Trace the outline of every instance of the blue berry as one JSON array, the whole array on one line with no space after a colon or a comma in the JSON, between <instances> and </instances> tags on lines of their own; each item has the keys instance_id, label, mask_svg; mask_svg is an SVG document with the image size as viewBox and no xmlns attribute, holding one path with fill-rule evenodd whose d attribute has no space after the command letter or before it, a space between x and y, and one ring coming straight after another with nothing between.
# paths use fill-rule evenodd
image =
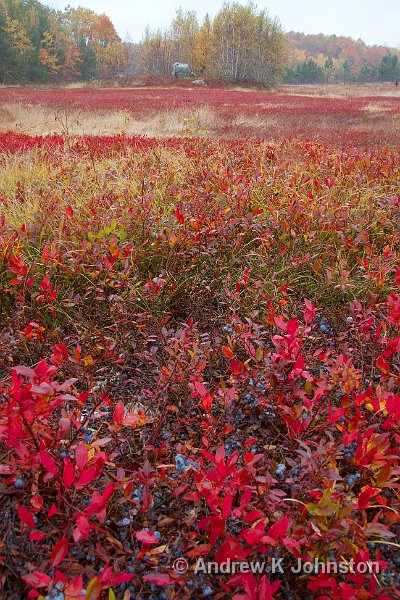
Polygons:
<instances>
[{"instance_id":1,"label":"blue berry","mask_svg":"<svg viewBox=\"0 0 400 600\"><path fill-rule=\"evenodd\" d=\"M279 479L283 479L284 477L284 473L286 469L286 467L285 465L281 463L280 465L279 463L276 469L275 474Z\"/></svg>"},{"instance_id":2,"label":"blue berry","mask_svg":"<svg viewBox=\"0 0 400 600\"><path fill-rule=\"evenodd\" d=\"M357 442L355 439L351 444L347 445L344 450L343 453L345 457L350 459L351 458L354 456L357 449Z\"/></svg>"},{"instance_id":3,"label":"blue berry","mask_svg":"<svg viewBox=\"0 0 400 600\"><path fill-rule=\"evenodd\" d=\"M349 486L352 486L357 480L361 478L361 475L358 473L350 475L349 475L347 479L347 482Z\"/></svg>"},{"instance_id":4,"label":"blue berry","mask_svg":"<svg viewBox=\"0 0 400 600\"><path fill-rule=\"evenodd\" d=\"M177 454L175 458L175 463L176 469L178 472L182 472L185 471L186 466L184 457L180 454Z\"/></svg>"},{"instance_id":5,"label":"blue berry","mask_svg":"<svg viewBox=\"0 0 400 600\"><path fill-rule=\"evenodd\" d=\"M25 484L24 478L22 477L18 477L15 481L15 483L14 484L16 489L23 489Z\"/></svg>"}]
</instances>

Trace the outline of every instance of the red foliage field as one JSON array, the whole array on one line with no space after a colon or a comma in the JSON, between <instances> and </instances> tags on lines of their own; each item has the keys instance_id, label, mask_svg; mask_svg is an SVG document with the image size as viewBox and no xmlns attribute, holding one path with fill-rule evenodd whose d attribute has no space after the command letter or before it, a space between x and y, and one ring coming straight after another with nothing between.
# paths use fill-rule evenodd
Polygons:
<instances>
[{"instance_id":1,"label":"red foliage field","mask_svg":"<svg viewBox=\"0 0 400 600\"><path fill-rule=\"evenodd\" d=\"M400 237L400 161L397 146L357 147L357 142L332 144L292 139L273 144L261 140L184 138L31 136L8 132L0 135L0 491L2 498L0 529L0 598L61 600L132 599L355 600L400 598L400 433ZM292 97L288 106L275 95L272 111L314 111L356 115L365 101L322 103ZM243 102L243 110L258 111L265 93L214 91L220 111L232 112L232 100ZM75 94L74 101L104 107L113 97L107 89ZM60 102L59 92L15 90L28 102ZM242 564L259 562L254 572L214 572L231 561ZM118 101L137 110L133 98L145 100L147 90L119 92ZM176 102L202 102L208 90L186 91ZM160 91L160 102L172 101L177 91ZM210 572L196 571L201 561L213 565Z\"/></svg>"},{"instance_id":2,"label":"red foliage field","mask_svg":"<svg viewBox=\"0 0 400 600\"><path fill-rule=\"evenodd\" d=\"M0 89L0 104L20 104L24 106L40 106L55 110L64 107L90 113L106 114L111 111L127 111L136 119L145 119L156 115L181 111L188 116L202 108L208 108L213 116L212 123L207 125L208 135L236 138L244 137L263 138L279 140L290 137L305 137L334 143L363 145L396 144L400 134L400 96L321 97L309 95L294 95L263 91L197 88L169 86L165 87L147 87L126 89L88 88L49 89L21 88Z\"/></svg>"}]
</instances>

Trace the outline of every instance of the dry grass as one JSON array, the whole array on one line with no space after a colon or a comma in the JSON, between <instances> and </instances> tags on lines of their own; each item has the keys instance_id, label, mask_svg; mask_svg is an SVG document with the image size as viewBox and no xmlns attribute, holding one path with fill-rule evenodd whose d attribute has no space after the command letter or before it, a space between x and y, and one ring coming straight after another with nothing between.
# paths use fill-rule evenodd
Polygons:
<instances>
[{"instance_id":1,"label":"dry grass","mask_svg":"<svg viewBox=\"0 0 400 600\"><path fill-rule=\"evenodd\" d=\"M395 97L400 98L400 86L396 88L394 84L390 83L379 84L371 83L365 84L325 84L283 85L279 87L279 92L291 95L311 96L320 97L334 98L355 97L359 98L366 97Z\"/></svg>"},{"instance_id":2,"label":"dry grass","mask_svg":"<svg viewBox=\"0 0 400 600\"><path fill-rule=\"evenodd\" d=\"M72 108L57 110L53 108L27 104L5 104L0 107L0 130L10 130L33 135L44 135L54 133L68 133L74 135L111 135L115 134L138 135L145 135L157 137L167 137L191 135L205 136L212 130L216 123L216 119L211 109L206 106L191 110L167 110L152 116L146 116L139 119L126 110L108 110L82 111Z\"/></svg>"},{"instance_id":3,"label":"dry grass","mask_svg":"<svg viewBox=\"0 0 400 600\"><path fill-rule=\"evenodd\" d=\"M117 196L127 193L127 178L131 197L140 195L143 182L140 166L141 156L134 150L126 152L124 161L129 162L129 172L120 169L121 161L119 156L104 158L96 162L96 175L89 175L87 171L88 161L82 159L81 155L70 154L68 164L71 181L81 181L85 183L73 199L62 194L58 196L54 189L54 183L59 177L59 170L65 169L65 149L54 149L54 161L50 163L44 160L42 149L28 149L22 153L13 153L0 152L0 216L4 216L9 224L18 229L25 223L37 223L37 216L43 209L43 204L47 203L49 207L48 220L52 219L53 202L58 206L60 202L72 205L78 211L89 204L93 196L100 196L107 189ZM160 146L157 151L148 156L148 168L163 171L173 171L173 182L182 185L194 168L188 160L186 153L180 149ZM167 184L160 184L154 192L153 205L163 204L166 213L172 210L168 194L166 188ZM45 222L40 218L40 223ZM7 199L6 203L1 201Z\"/></svg>"}]
</instances>

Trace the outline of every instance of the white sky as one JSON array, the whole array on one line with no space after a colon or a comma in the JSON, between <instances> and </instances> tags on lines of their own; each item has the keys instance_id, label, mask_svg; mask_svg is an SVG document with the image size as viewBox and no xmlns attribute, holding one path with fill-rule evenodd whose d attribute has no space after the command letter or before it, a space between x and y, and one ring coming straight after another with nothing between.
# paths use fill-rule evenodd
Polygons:
<instances>
[{"instance_id":1,"label":"white sky","mask_svg":"<svg viewBox=\"0 0 400 600\"><path fill-rule=\"evenodd\" d=\"M258 2L258 6L267 8L271 16L277 16L286 31L301 31L305 33L319 33L344 35L362 39L369 44L386 44L393 47L400 47L400 0L268 0L265 4ZM68 4L74 7L83 6L108 15L113 22L120 36L125 39L128 33L133 41L139 41L147 24L154 28L168 26L175 14L175 8L181 6L185 10L196 10L199 19L203 18L207 12L213 17L223 3L210 0L151 0L147 1L127 0L45 0L48 5L61 10Z\"/></svg>"}]
</instances>

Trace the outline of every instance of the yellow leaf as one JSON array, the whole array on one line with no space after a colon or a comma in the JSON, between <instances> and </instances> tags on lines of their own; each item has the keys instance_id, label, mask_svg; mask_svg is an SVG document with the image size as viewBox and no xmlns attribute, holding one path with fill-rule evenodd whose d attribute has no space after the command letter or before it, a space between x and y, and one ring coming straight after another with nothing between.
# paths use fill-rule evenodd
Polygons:
<instances>
[{"instance_id":1,"label":"yellow leaf","mask_svg":"<svg viewBox=\"0 0 400 600\"><path fill-rule=\"evenodd\" d=\"M309 394L311 393L313 388L312 383L308 380L307 380L304 386L304 388L307 394Z\"/></svg>"},{"instance_id":2,"label":"yellow leaf","mask_svg":"<svg viewBox=\"0 0 400 600\"><path fill-rule=\"evenodd\" d=\"M169 239L169 245L172 250L176 244L178 240L178 237L174 234L176 233L172 233Z\"/></svg>"},{"instance_id":3,"label":"yellow leaf","mask_svg":"<svg viewBox=\"0 0 400 600\"><path fill-rule=\"evenodd\" d=\"M86 590L85 600L97 600L100 596L102 589L101 583L97 577L94 577L89 583Z\"/></svg>"},{"instance_id":4,"label":"yellow leaf","mask_svg":"<svg viewBox=\"0 0 400 600\"><path fill-rule=\"evenodd\" d=\"M256 351L255 353L255 357L257 361L261 361L263 357L263 350L261 346L259 346Z\"/></svg>"}]
</instances>

